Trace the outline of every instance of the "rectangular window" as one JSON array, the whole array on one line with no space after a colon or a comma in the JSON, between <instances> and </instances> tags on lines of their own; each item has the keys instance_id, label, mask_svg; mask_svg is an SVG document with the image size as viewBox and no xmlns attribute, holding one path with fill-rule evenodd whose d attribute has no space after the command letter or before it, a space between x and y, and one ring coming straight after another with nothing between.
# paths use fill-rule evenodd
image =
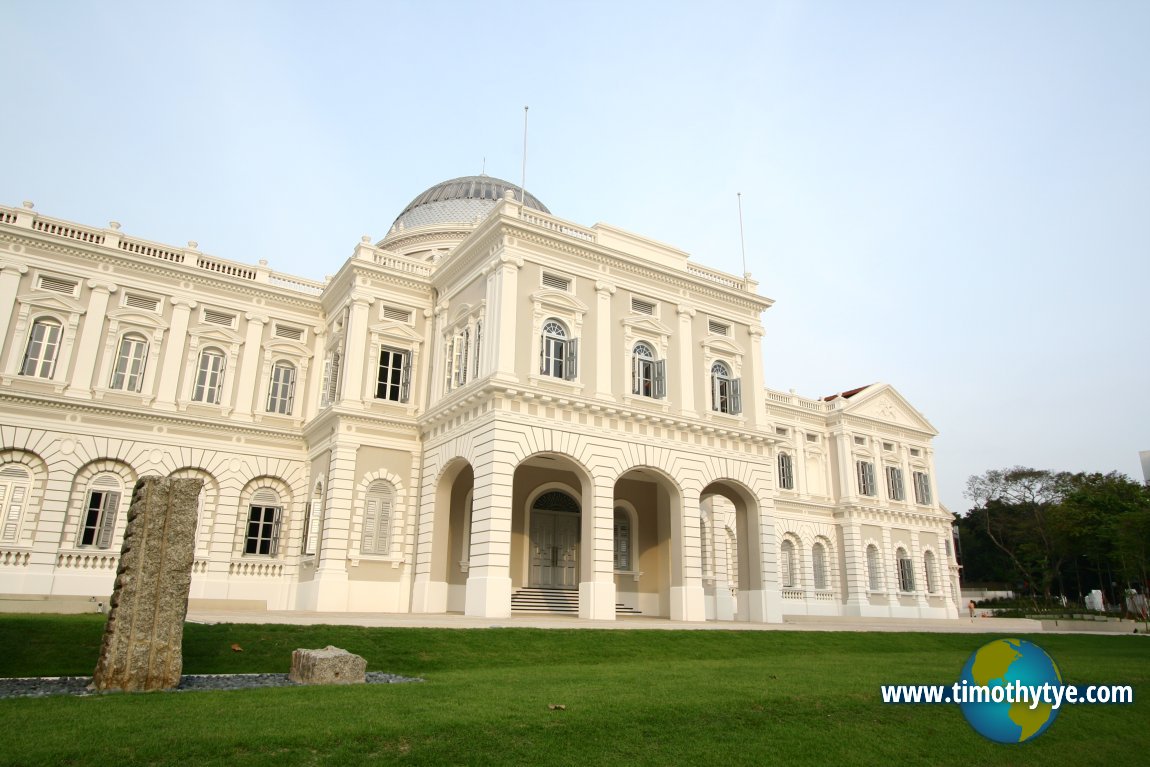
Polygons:
<instances>
[{"instance_id":1,"label":"rectangular window","mask_svg":"<svg viewBox=\"0 0 1150 767\"><path fill-rule=\"evenodd\" d=\"M79 545L83 547L94 546L105 550L110 547L113 535L117 510L121 494L119 492L94 490L89 492L85 507L84 516Z\"/></svg>"},{"instance_id":2,"label":"rectangular window","mask_svg":"<svg viewBox=\"0 0 1150 767\"><path fill-rule=\"evenodd\" d=\"M380 349L380 354L375 398L404 403L408 401L410 384L410 361L408 352L384 347Z\"/></svg>"},{"instance_id":3,"label":"rectangular window","mask_svg":"<svg viewBox=\"0 0 1150 767\"><path fill-rule=\"evenodd\" d=\"M794 477L792 457L787 453L779 453L778 459L779 481L779 486L784 489L794 489Z\"/></svg>"},{"instance_id":4,"label":"rectangular window","mask_svg":"<svg viewBox=\"0 0 1150 767\"><path fill-rule=\"evenodd\" d=\"M244 553L251 555L264 555L273 556L277 554L280 523L280 509L276 507L252 505L249 509L248 525Z\"/></svg>"},{"instance_id":5,"label":"rectangular window","mask_svg":"<svg viewBox=\"0 0 1150 767\"><path fill-rule=\"evenodd\" d=\"M866 461L857 461L856 464L859 494L865 496L875 496L876 494L874 467L873 463Z\"/></svg>"},{"instance_id":6,"label":"rectangular window","mask_svg":"<svg viewBox=\"0 0 1150 767\"><path fill-rule=\"evenodd\" d=\"M61 325L51 320L38 320L33 323L27 344L25 355L21 369L21 375L50 379L53 375L58 351L61 332Z\"/></svg>"},{"instance_id":7,"label":"rectangular window","mask_svg":"<svg viewBox=\"0 0 1150 767\"><path fill-rule=\"evenodd\" d=\"M147 344L143 338L135 336L125 336L121 341L110 384L111 389L133 392L139 392L142 387L142 378L144 370Z\"/></svg>"},{"instance_id":8,"label":"rectangular window","mask_svg":"<svg viewBox=\"0 0 1150 767\"><path fill-rule=\"evenodd\" d=\"M916 503L922 505L928 505L932 503L932 499L929 475L924 472L913 472L913 478Z\"/></svg>"},{"instance_id":9,"label":"rectangular window","mask_svg":"<svg viewBox=\"0 0 1150 767\"><path fill-rule=\"evenodd\" d=\"M902 552L898 561L899 577L899 588L901 592L914 592L914 577L912 560Z\"/></svg>"},{"instance_id":10,"label":"rectangular window","mask_svg":"<svg viewBox=\"0 0 1150 767\"><path fill-rule=\"evenodd\" d=\"M282 362L274 364L272 371L266 412L287 415L292 413L294 398L294 389L296 381L296 368L289 363Z\"/></svg>"},{"instance_id":11,"label":"rectangular window","mask_svg":"<svg viewBox=\"0 0 1150 767\"><path fill-rule=\"evenodd\" d=\"M891 500L900 501L905 499L903 479L901 468L893 466L886 466L886 473L888 496Z\"/></svg>"},{"instance_id":12,"label":"rectangular window","mask_svg":"<svg viewBox=\"0 0 1150 767\"><path fill-rule=\"evenodd\" d=\"M195 386L192 397L192 401L212 404L219 404L222 392L225 359L222 353L215 351L206 351L201 354Z\"/></svg>"}]
</instances>

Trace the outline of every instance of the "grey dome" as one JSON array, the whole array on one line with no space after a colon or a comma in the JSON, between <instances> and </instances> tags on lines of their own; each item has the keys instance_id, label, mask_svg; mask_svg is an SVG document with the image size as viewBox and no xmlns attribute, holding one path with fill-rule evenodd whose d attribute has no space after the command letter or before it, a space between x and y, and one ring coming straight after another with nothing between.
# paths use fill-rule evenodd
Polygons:
<instances>
[{"instance_id":1,"label":"grey dome","mask_svg":"<svg viewBox=\"0 0 1150 767\"><path fill-rule=\"evenodd\" d=\"M486 217L504 196L505 191L511 190L515 199L522 199L522 192L519 186L500 179L484 175L456 178L436 184L413 199L396 219L392 226L404 229L453 223L472 224L476 219ZM546 213L550 213L546 206L531 194L526 193L525 206Z\"/></svg>"}]
</instances>

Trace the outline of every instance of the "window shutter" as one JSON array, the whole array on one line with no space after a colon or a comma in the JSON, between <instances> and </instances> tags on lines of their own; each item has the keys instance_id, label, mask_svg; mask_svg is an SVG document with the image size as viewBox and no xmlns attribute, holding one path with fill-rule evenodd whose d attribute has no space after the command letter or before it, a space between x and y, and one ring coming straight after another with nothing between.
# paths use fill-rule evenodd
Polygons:
<instances>
[{"instance_id":1,"label":"window shutter","mask_svg":"<svg viewBox=\"0 0 1150 767\"><path fill-rule=\"evenodd\" d=\"M565 348L566 353L564 363L565 363L564 376L565 380L576 380L578 373L577 369L578 357L578 339L573 338L567 341Z\"/></svg>"},{"instance_id":2,"label":"window shutter","mask_svg":"<svg viewBox=\"0 0 1150 767\"><path fill-rule=\"evenodd\" d=\"M378 510L378 503L377 499L369 495L365 503L363 530L361 542L361 549L363 553L376 553L376 533Z\"/></svg>"},{"instance_id":3,"label":"window shutter","mask_svg":"<svg viewBox=\"0 0 1150 767\"><path fill-rule=\"evenodd\" d=\"M540 339L540 347L539 370L540 375L546 374L546 362L547 340L546 334L541 334Z\"/></svg>"},{"instance_id":4,"label":"window shutter","mask_svg":"<svg viewBox=\"0 0 1150 767\"><path fill-rule=\"evenodd\" d=\"M100 527L96 544L98 548L106 549L110 547L112 539L120 496L120 492L104 492L101 507Z\"/></svg>"},{"instance_id":5,"label":"window shutter","mask_svg":"<svg viewBox=\"0 0 1150 767\"><path fill-rule=\"evenodd\" d=\"M666 360L662 359L654 362L654 397L658 399L666 398Z\"/></svg>"},{"instance_id":6,"label":"window shutter","mask_svg":"<svg viewBox=\"0 0 1150 767\"><path fill-rule=\"evenodd\" d=\"M403 359L401 377L400 397L399 401L405 403L409 401L410 392L411 370L411 354L404 354Z\"/></svg>"},{"instance_id":7,"label":"window shutter","mask_svg":"<svg viewBox=\"0 0 1150 767\"><path fill-rule=\"evenodd\" d=\"M444 387L444 391L448 392L452 390L454 372L453 368L455 351L455 338L453 335L447 343L445 363L446 371Z\"/></svg>"},{"instance_id":8,"label":"window shutter","mask_svg":"<svg viewBox=\"0 0 1150 767\"><path fill-rule=\"evenodd\" d=\"M641 394L641 368L640 357L637 355L632 355L632 393L636 395Z\"/></svg>"},{"instance_id":9,"label":"window shutter","mask_svg":"<svg viewBox=\"0 0 1150 767\"><path fill-rule=\"evenodd\" d=\"M712 410L719 411L721 412L721 382L719 378L716 374L712 373L711 379L712 389Z\"/></svg>"},{"instance_id":10,"label":"window shutter","mask_svg":"<svg viewBox=\"0 0 1150 767\"><path fill-rule=\"evenodd\" d=\"M323 507L322 496L316 496L317 500L314 500L310 505L311 510L309 520L308 528L306 532L307 540L307 553L318 555L319 535L322 521Z\"/></svg>"},{"instance_id":11,"label":"window shutter","mask_svg":"<svg viewBox=\"0 0 1150 767\"><path fill-rule=\"evenodd\" d=\"M393 500L392 495L388 493L379 500L376 530L376 538L375 549L377 554L390 555L390 528Z\"/></svg>"},{"instance_id":12,"label":"window shutter","mask_svg":"<svg viewBox=\"0 0 1150 767\"><path fill-rule=\"evenodd\" d=\"M281 529L281 509L275 508L273 511L273 521L269 553L272 557L277 555Z\"/></svg>"},{"instance_id":13,"label":"window shutter","mask_svg":"<svg viewBox=\"0 0 1150 767\"><path fill-rule=\"evenodd\" d=\"M730 384L730 405L729 412L736 415L741 413L742 409L741 402L741 379L731 379Z\"/></svg>"}]
</instances>

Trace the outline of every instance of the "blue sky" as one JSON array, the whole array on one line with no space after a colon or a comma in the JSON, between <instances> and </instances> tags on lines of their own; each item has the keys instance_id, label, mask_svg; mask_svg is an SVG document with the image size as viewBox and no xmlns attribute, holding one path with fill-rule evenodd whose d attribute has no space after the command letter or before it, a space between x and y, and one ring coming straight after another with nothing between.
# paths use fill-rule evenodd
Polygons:
<instances>
[{"instance_id":1,"label":"blue sky","mask_svg":"<svg viewBox=\"0 0 1150 767\"><path fill-rule=\"evenodd\" d=\"M891 382L940 429L935 454L943 501L955 511L968 507L961 491L968 475L1016 464L1063 470L1117 470L1139 477L1138 449L1150 449L1146 304L1150 265L1150 4L1143 2L561 2L532 4L452 2L89 2L6 3L0 39L5 105L0 123L0 204L32 200L43 214L99 226L116 219L130 235L178 245L193 239L209 254L314 278L336 271L363 233L378 239L411 198L438 181L481 171L519 182L524 104L530 106L528 186L558 216L583 224L609 223L679 247L702 264L741 273L737 193L742 194L748 268L776 305L764 316L766 383L815 397L877 381Z\"/></svg>"}]
</instances>

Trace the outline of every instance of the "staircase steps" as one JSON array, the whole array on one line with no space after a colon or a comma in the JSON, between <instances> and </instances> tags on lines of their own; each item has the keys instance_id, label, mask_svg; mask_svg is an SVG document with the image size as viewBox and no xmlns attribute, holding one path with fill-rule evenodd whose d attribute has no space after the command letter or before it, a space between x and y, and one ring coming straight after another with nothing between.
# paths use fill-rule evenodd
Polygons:
<instances>
[{"instance_id":1,"label":"staircase steps","mask_svg":"<svg viewBox=\"0 0 1150 767\"><path fill-rule=\"evenodd\" d=\"M530 587L518 590L512 594L511 605L512 612L518 614L540 614L579 615L579 594L577 590ZM616 615L641 615L641 612L630 607L616 603Z\"/></svg>"}]
</instances>

